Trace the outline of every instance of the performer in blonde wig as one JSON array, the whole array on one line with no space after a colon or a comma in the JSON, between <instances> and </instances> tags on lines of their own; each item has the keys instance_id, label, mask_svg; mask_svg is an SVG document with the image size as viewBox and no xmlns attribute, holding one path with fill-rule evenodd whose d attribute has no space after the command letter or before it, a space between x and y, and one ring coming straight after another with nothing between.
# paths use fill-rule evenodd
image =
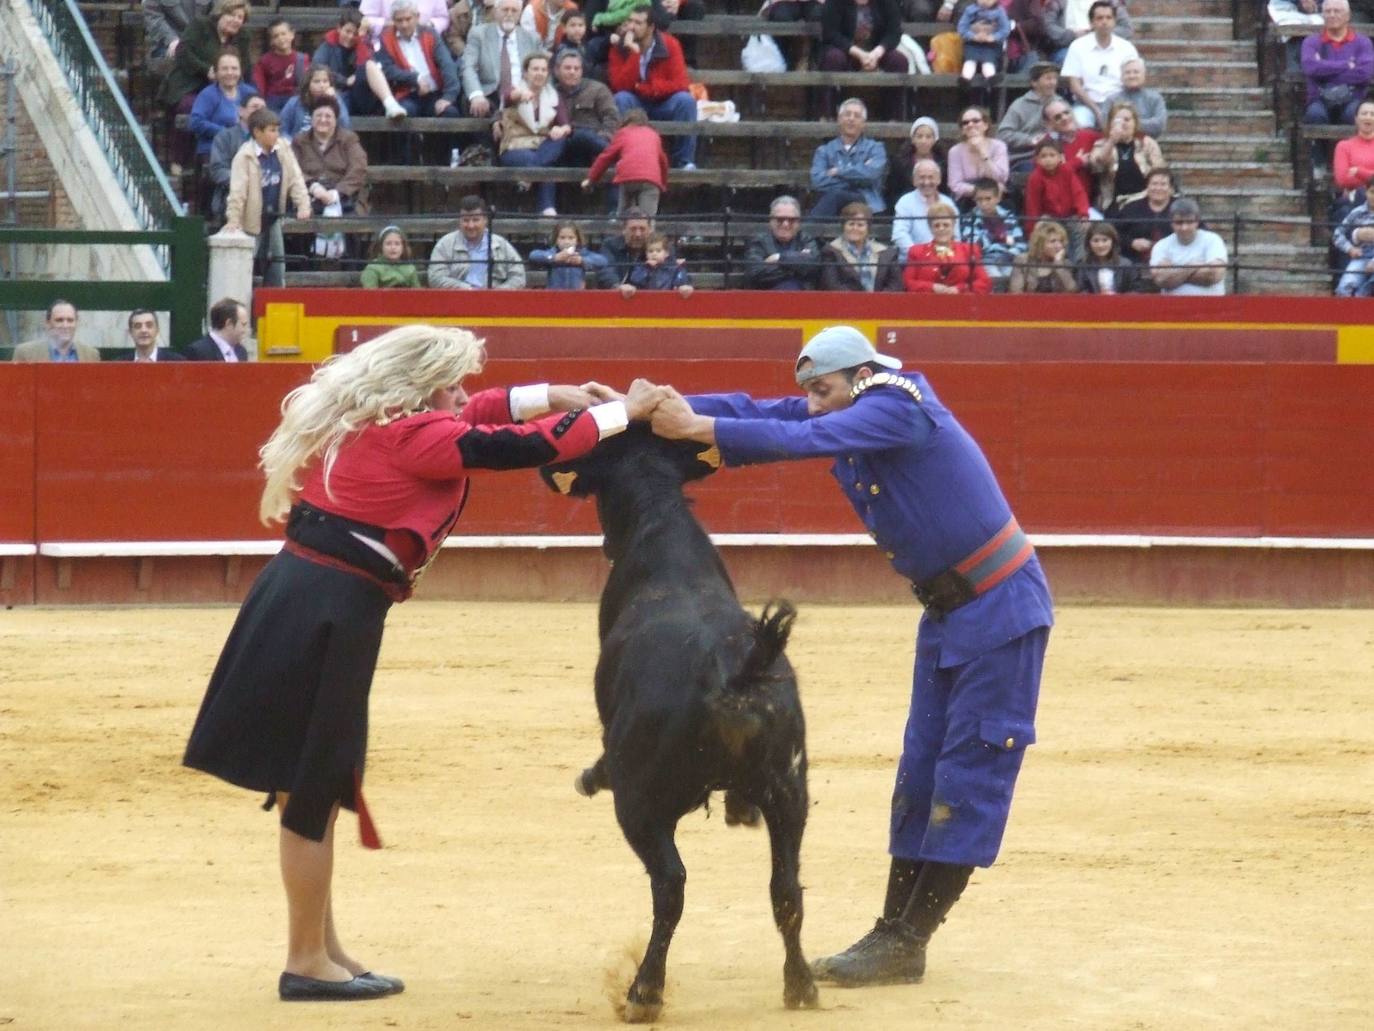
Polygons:
<instances>
[{"instance_id":1,"label":"performer in blonde wig","mask_svg":"<svg viewBox=\"0 0 1374 1031\"><path fill-rule=\"evenodd\" d=\"M665 392L638 380L623 401L597 402L607 392L599 384L527 386L465 394L462 378L482 371L484 343L465 329L411 326L394 330L322 365L307 383L285 397L280 424L260 452L266 484L259 507L263 521L286 522L286 543L254 582L220 656L189 741L184 763L268 796L265 808L280 807L280 861L288 908L288 951L278 987L281 999L366 999L403 990L400 980L371 972L342 948L331 907L334 823L340 806L357 811L364 846L381 847L361 791L366 751L368 698L388 607L410 596L416 580L456 523L468 494L470 473L538 466L579 456L632 420L646 418Z\"/></svg>"}]
</instances>

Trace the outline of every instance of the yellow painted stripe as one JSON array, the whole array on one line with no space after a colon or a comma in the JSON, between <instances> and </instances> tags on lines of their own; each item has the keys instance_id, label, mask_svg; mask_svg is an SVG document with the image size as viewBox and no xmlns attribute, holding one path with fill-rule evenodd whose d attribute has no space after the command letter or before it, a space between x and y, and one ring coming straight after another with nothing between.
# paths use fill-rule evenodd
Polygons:
<instances>
[{"instance_id":1,"label":"yellow painted stripe","mask_svg":"<svg viewBox=\"0 0 1374 1031\"><path fill-rule=\"evenodd\" d=\"M1344 364L1374 364L1374 326L1367 325L1339 326L1337 337L1337 362Z\"/></svg>"}]
</instances>

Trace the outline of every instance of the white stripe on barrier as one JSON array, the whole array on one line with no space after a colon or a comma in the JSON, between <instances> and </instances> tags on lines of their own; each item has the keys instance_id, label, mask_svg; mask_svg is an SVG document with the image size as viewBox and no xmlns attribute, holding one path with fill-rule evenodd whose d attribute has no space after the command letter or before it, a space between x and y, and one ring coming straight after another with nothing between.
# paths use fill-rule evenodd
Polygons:
<instances>
[{"instance_id":1,"label":"white stripe on barrier","mask_svg":"<svg viewBox=\"0 0 1374 1031\"><path fill-rule=\"evenodd\" d=\"M1151 535L1030 534L1031 542L1042 548L1118 548L1141 549L1164 547L1323 550L1374 550L1374 538L1168 536ZM124 541L46 542L39 544L0 544L0 556L39 554L51 558L272 555L282 548L279 540L242 540L238 541ZM491 549L524 548L539 550L602 547L601 535L524 536L516 535L461 535L448 538L442 547L461 549ZM719 547L833 547L872 546L872 539L864 534L714 534L711 540Z\"/></svg>"}]
</instances>

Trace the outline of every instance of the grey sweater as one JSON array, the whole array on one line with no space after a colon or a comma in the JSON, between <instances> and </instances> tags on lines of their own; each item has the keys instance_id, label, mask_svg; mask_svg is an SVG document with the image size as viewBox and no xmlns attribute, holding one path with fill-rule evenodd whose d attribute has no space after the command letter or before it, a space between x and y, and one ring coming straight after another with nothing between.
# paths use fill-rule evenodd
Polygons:
<instances>
[{"instance_id":1,"label":"grey sweater","mask_svg":"<svg viewBox=\"0 0 1374 1031\"><path fill-rule=\"evenodd\" d=\"M1120 101L1129 102L1136 110L1141 132L1158 140L1163 136L1167 123L1167 109L1165 100L1158 91L1146 87L1135 91L1123 90L1108 98L1102 107L1103 117L1107 117L1112 105Z\"/></svg>"}]
</instances>

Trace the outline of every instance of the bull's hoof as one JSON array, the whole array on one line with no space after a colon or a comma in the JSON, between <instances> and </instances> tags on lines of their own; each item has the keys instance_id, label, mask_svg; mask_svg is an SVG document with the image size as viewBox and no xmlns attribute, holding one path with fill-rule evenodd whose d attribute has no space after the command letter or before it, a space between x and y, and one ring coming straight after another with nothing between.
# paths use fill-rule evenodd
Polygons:
<instances>
[{"instance_id":1,"label":"bull's hoof","mask_svg":"<svg viewBox=\"0 0 1374 1031\"><path fill-rule=\"evenodd\" d=\"M658 1018L662 1009L662 1003L647 1003L627 1002L623 1016L624 1022L635 1024L654 1023Z\"/></svg>"},{"instance_id":2,"label":"bull's hoof","mask_svg":"<svg viewBox=\"0 0 1374 1031\"><path fill-rule=\"evenodd\" d=\"M597 781L595 768L587 768L575 777L574 786L577 793L585 797L592 797L600 789Z\"/></svg>"},{"instance_id":3,"label":"bull's hoof","mask_svg":"<svg viewBox=\"0 0 1374 1031\"><path fill-rule=\"evenodd\" d=\"M809 979L803 984L789 984L785 986L784 995L784 1004L787 1009L814 1008L819 1007L819 992L814 982Z\"/></svg>"}]
</instances>

